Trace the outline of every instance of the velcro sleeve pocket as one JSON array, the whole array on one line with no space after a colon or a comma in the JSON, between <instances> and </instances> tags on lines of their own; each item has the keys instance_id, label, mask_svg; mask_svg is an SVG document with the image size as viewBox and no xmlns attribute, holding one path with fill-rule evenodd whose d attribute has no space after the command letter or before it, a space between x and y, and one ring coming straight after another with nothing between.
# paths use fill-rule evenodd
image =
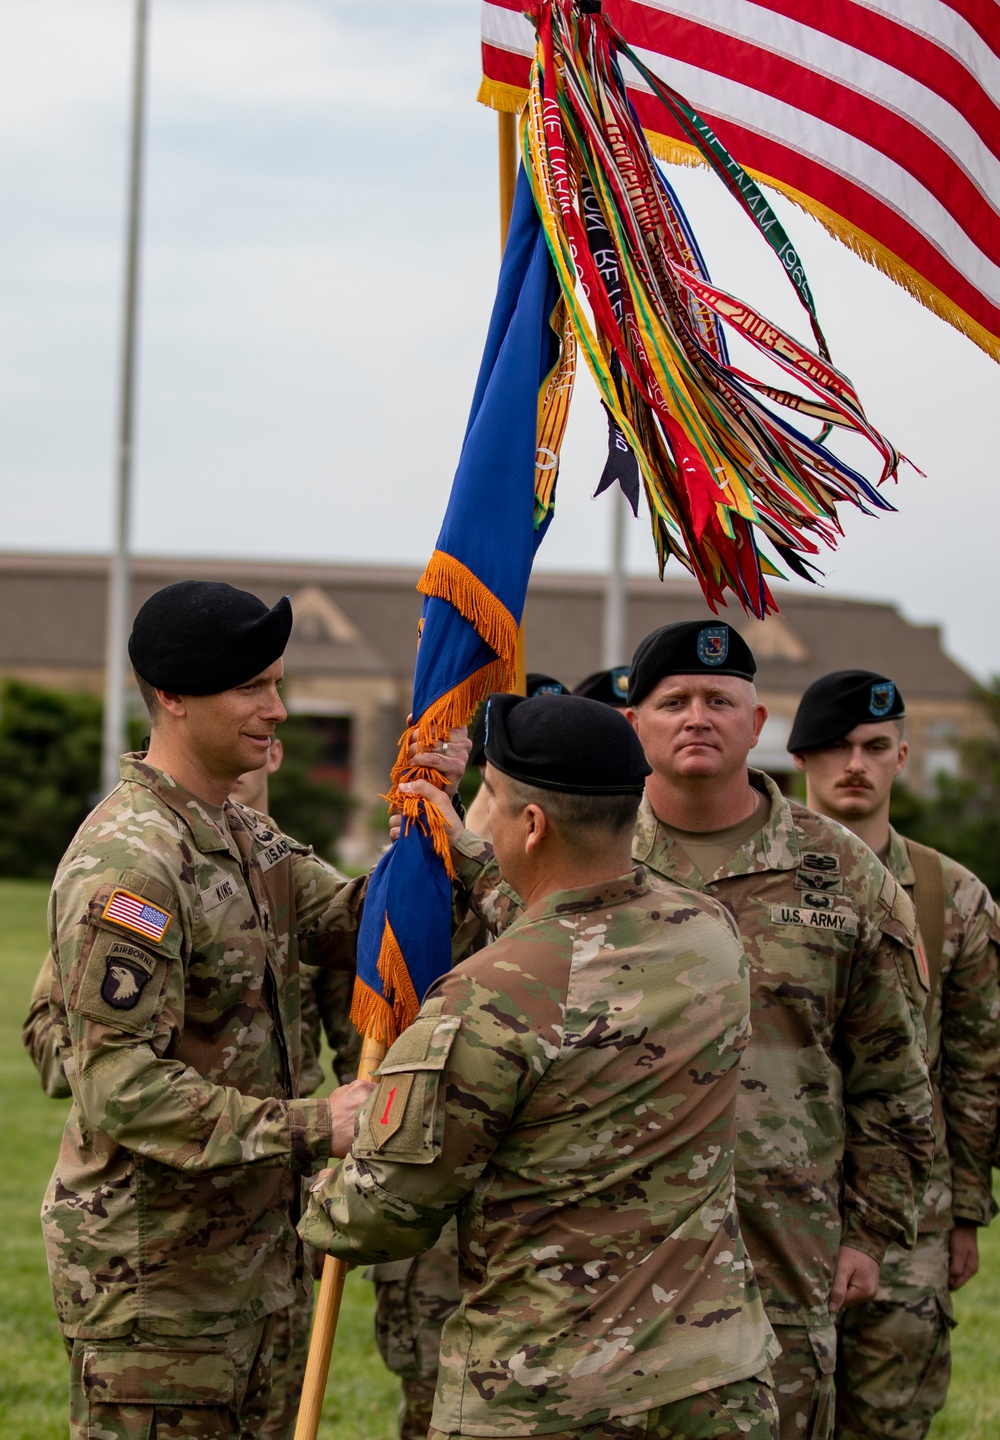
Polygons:
<instances>
[{"instance_id":1,"label":"velcro sleeve pocket","mask_svg":"<svg viewBox=\"0 0 1000 1440\"><path fill-rule=\"evenodd\" d=\"M913 904L903 887L897 883L890 874L886 871L879 897L878 907L881 914L879 928L906 947L911 949L915 946L916 924L916 917Z\"/></svg>"},{"instance_id":2,"label":"velcro sleeve pocket","mask_svg":"<svg viewBox=\"0 0 1000 1440\"><path fill-rule=\"evenodd\" d=\"M167 965L179 957L182 946L182 933L174 915L159 941L104 916L111 896L127 888L138 897L149 898L154 904L163 905L160 894L163 888L135 872L125 871L121 886L103 885L96 891L89 903L89 925L74 971L68 1009L111 1029L139 1036L152 1035L166 982Z\"/></svg>"},{"instance_id":3,"label":"velcro sleeve pocket","mask_svg":"<svg viewBox=\"0 0 1000 1440\"><path fill-rule=\"evenodd\" d=\"M442 1016L439 1003L428 1013L422 1013L392 1046L379 1070L380 1082L361 1115L358 1134L352 1148L355 1156L364 1159L380 1158L405 1163L430 1164L441 1152L445 1108L440 1096L445 1066L461 1022L460 1016Z\"/></svg>"},{"instance_id":4,"label":"velcro sleeve pocket","mask_svg":"<svg viewBox=\"0 0 1000 1440\"><path fill-rule=\"evenodd\" d=\"M191 1351L142 1343L117 1346L103 1345L85 1349L83 1360L83 1387L90 1403L193 1407L202 1406L227 1407L235 1403L236 1391L234 1362L231 1356L218 1352Z\"/></svg>"}]
</instances>

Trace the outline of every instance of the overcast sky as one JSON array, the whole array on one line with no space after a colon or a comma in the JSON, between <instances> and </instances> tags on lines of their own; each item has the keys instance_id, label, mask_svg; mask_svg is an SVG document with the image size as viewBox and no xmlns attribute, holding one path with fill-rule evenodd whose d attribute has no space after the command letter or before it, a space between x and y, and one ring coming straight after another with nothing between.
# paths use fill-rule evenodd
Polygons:
<instances>
[{"instance_id":1,"label":"overcast sky","mask_svg":"<svg viewBox=\"0 0 1000 1440\"><path fill-rule=\"evenodd\" d=\"M466 0L152 0L134 547L138 552L421 564L432 549L458 453L493 296L498 260L495 115L474 103L479 76L478 4ZM105 551L111 526L133 0L0 0L0 549ZM893 493L900 514L848 520L846 538L824 566L830 591L898 601L911 620L943 623L947 648L978 675L1000 670L995 496L998 368L975 347L837 244L810 217L777 205L804 260L836 364L853 378L870 417L927 475L907 469ZM578 385L553 524L538 560L548 570L599 570L607 562L609 503L589 500L602 466L605 426L587 379ZM707 175L673 171L717 281L805 336L797 307L772 255ZM644 516L630 529L630 569L653 570L652 544Z\"/></svg>"}]
</instances>

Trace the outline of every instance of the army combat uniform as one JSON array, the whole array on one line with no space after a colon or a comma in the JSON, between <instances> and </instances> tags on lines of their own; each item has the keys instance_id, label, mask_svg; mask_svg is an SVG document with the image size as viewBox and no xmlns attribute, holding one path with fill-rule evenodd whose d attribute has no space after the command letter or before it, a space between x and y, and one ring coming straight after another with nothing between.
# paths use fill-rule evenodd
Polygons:
<instances>
[{"instance_id":1,"label":"army combat uniform","mask_svg":"<svg viewBox=\"0 0 1000 1440\"><path fill-rule=\"evenodd\" d=\"M767 823L714 875L705 880L659 824L646 798L640 809L632 855L657 874L717 897L733 913L750 962L753 1038L743 1058L738 1104L737 1191L741 1220L767 1312L784 1350L773 1370L783 1435L824 1437L831 1433L837 1332L827 1308L840 1244L846 1244L881 1260L889 1243L914 1244L917 1206L932 1155L931 1096L922 1051L920 968L914 961L912 905L868 849L845 829L786 799L768 777L751 770L751 784L768 795L772 809Z\"/></svg>"},{"instance_id":2,"label":"army combat uniform","mask_svg":"<svg viewBox=\"0 0 1000 1440\"><path fill-rule=\"evenodd\" d=\"M64 1071L60 1046L61 1027L51 1010L51 994L53 986L54 968L52 956L50 951L46 956L35 982L29 1005L29 1010L22 1027L22 1043L33 1061L45 1094L50 1098L58 1099L71 1097L72 1092Z\"/></svg>"},{"instance_id":3,"label":"army combat uniform","mask_svg":"<svg viewBox=\"0 0 1000 1440\"><path fill-rule=\"evenodd\" d=\"M927 1007L928 1050L934 1094L935 1157L920 1214L918 1239L912 1253L890 1244L883 1262L877 1295L871 1302L848 1309L841 1328L837 1386L837 1435L845 1440L922 1440L946 1398L950 1374L950 1330L954 1322L948 1282L950 1232L957 1221L986 1226L996 1211L991 1192L991 1170L1000 1064L1000 1001L997 974L997 925L994 904L986 888L971 872L944 855L939 855L943 886L944 924L940 974ZM912 898L917 878L905 841L892 830L885 865Z\"/></svg>"},{"instance_id":4,"label":"army combat uniform","mask_svg":"<svg viewBox=\"0 0 1000 1440\"><path fill-rule=\"evenodd\" d=\"M707 882L658 820L644 796L637 821L632 857L656 875L720 899L734 917L750 963L752 1038L742 1060L738 1102L737 1191L744 1236L782 1353L772 1367L783 1439L823 1440L832 1433L836 1329L827 1307L840 1244L850 1245L880 1260L889 1242L912 1246L916 1231L916 1196L921 1194L932 1152L931 1095L922 1051L920 970L913 957L913 906L869 850L845 829L784 798L768 776L750 770L750 783L769 798L771 815ZM467 831L455 844L459 878L473 906L494 930L503 930L520 902L498 879L490 847Z\"/></svg>"},{"instance_id":5,"label":"army combat uniform","mask_svg":"<svg viewBox=\"0 0 1000 1440\"><path fill-rule=\"evenodd\" d=\"M65 1016L58 1045L74 1099L41 1216L59 1325L72 1346L74 1436L141 1437L254 1433L266 1409L269 1317L290 1303L306 1282L295 1229L300 1173L330 1154L331 1120L326 1100L300 1099L299 937L311 937L310 958L350 965L364 881L349 881L239 805L209 806L136 757L123 758L123 782L85 821L59 866L50 899L49 930L54 963L52 1010Z\"/></svg>"},{"instance_id":6,"label":"army combat uniform","mask_svg":"<svg viewBox=\"0 0 1000 1440\"><path fill-rule=\"evenodd\" d=\"M305 1240L350 1261L383 1262L425 1250L451 1215L457 1213L462 1301L444 1327L433 1427L448 1436L578 1435L585 1428L657 1435L769 1437L774 1417L767 1367L772 1338L739 1232L732 1169L739 1056L747 1040L749 996L745 961L729 918L712 901L648 881L641 869L604 885L550 894L516 919L496 943L455 967L434 986L416 1021L389 1050L348 1159L328 1179L316 1182L301 1232Z\"/></svg>"},{"instance_id":7,"label":"army combat uniform","mask_svg":"<svg viewBox=\"0 0 1000 1440\"><path fill-rule=\"evenodd\" d=\"M355 1078L361 1040L348 1018L354 977L352 973L301 964L301 1058L298 1089L303 1096L312 1095L326 1080L320 1062L321 1035L324 1028L334 1053L334 1069L339 1083L344 1084ZM306 1252L306 1284L290 1306L274 1312L272 1332L272 1376L270 1405L260 1435L278 1440L292 1440L308 1353L313 1303L312 1287L307 1282L313 1251ZM65 1015L53 1016L51 1003L54 969L50 952L39 971L22 1031L22 1040L35 1065L45 1092L50 1098L68 1098L72 1093L63 1068L58 1036L65 1031ZM440 1322L435 1335L435 1354L440 1332ZM457 1290L457 1273L450 1283Z\"/></svg>"}]
</instances>

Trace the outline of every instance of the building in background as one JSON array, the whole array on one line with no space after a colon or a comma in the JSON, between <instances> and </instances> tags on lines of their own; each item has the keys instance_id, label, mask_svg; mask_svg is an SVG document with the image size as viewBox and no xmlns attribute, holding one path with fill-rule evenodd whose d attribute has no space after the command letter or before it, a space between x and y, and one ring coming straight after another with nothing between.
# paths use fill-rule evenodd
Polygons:
<instances>
[{"instance_id":1,"label":"building in background","mask_svg":"<svg viewBox=\"0 0 1000 1440\"><path fill-rule=\"evenodd\" d=\"M271 606L285 592L292 597L294 624L286 659L285 701L290 713L308 717L323 742L322 774L343 784L357 801L344 851L346 860L365 861L371 851L386 783L407 716L421 598L415 590L419 570L335 565L137 558L133 563L132 613L161 586L187 578L219 579L253 591ZM784 747L801 693L812 680L832 670L859 667L893 675L906 698L911 755L907 779L912 788L926 793L938 771L957 772L962 741L983 730L983 716L972 699L973 678L943 651L938 627L911 625L892 604L845 599L819 592L783 592L781 614L762 623L730 608L724 617L744 634L759 661L758 692L771 713L754 759L781 782L794 772ZM102 692L107 564L102 557L0 555L0 675L58 689ZM555 675L570 686L600 667L604 584L603 577L536 574L531 583L525 615L527 668ZM633 577L628 582L627 654L650 629L671 621L711 617L694 582Z\"/></svg>"}]
</instances>

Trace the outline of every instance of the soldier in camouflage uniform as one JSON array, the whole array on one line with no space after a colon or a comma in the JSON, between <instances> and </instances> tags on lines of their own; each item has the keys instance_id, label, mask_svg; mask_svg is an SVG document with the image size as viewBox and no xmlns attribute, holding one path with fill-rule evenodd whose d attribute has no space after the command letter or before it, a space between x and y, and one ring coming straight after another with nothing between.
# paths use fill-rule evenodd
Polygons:
<instances>
[{"instance_id":1,"label":"soldier in camouflage uniform","mask_svg":"<svg viewBox=\"0 0 1000 1440\"><path fill-rule=\"evenodd\" d=\"M493 696L487 749L491 823L499 864L528 907L499 940L453 969L430 991L415 1022L390 1050L347 1163L316 1182L301 1233L309 1242L351 1261L389 1260L425 1249L451 1215L458 1216L462 1302L445 1326L431 1435L642 1434L650 1439L772 1436L774 1413L766 1366L772 1338L740 1234L732 1174L739 1055L746 1042L749 998L745 961L731 920L714 901L650 881L630 864L629 845L646 764L628 724L610 708L579 698Z\"/></svg>"},{"instance_id":2,"label":"soldier in camouflage uniform","mask_svg":"<svg viewBox=\"0 0 1000 1440\"><path fill-rule=\"evenodd\" d=\"M720 900L735 917L750 964L753 1030L740 1075L736 1175L741 1221L768 1315L783 1349L773 1369L783 1440L824 1440L833 1432L836 1315L845 1305L874 1294L881 1259L890 1243L912 1246L916 1232L916 1199L923 1190L933 1150L930 1086L922 1050L924 980L914 957L912 904L866 847L838 826L783 798L771 779L746 767L767 713L756 703L754 658L742 638L727 626L695 622L663 627L639 644L630 675L630 716L653 768L637 818L632 855L653 874ZM501 930L520 907L517 895L497 882L490 848L468 832L452 841L461 885L494 930Z\"/></svg>"},{"instance_id":3,"label":"soldier in camouflage uniform","mask_svg":"<svg viewBox=\"0 0 1000 1440\"><path fill-rule=\"evenodd\" d=\"M71 1353L71 1431L75 1438L256 1437L265 1419L269 1386L271 1314L289 1304L303 1283L302 1252L294 1232L299 1172L347 1146L365 1084L335 1092L329 1100L297 1099L299 1059L298 938L313 937L312 957L350 966L363 882L348 882L253 813L225 798L240 772L265 762L275 723L285 717L276 689L291 620L287 598L271 611L254 597L226 586L187 581L154 595L137 616L129 649L154 723L148 757L123 759L123 782L85 821L56 872L49 908L53 1012L63 1064L74 1098L42 1216L56 1310Z\"/></svg>"},{"instance_id":4,"label":"soldier in camouflage uniform","mask_svg":"<svg viewBox=\"0 0 1000 1440\"><path fill-rule=\"evenodd\" d=\"M891 1244L884 1259L875 1298L847 1311L840 1330L837 1378L837 1434L840 1440L922 1440L945 1401L950 1377L951 1291L963 1285L978 1269L977 1229L992 1219L991 1165L1000 1069L1000 1008L996 910L986 887L970 872L946 856L906 842L889 824L891 786L906 762L903 698L890 678L866 671L843 671L817 679L802 698L788 745L805 774L809 807L843 823L869 845L916 904L931 980L926 1016L934 1108L935 1157L920 1213L917 1243L911 1252Z\"/></svg>"}]
</instances>

